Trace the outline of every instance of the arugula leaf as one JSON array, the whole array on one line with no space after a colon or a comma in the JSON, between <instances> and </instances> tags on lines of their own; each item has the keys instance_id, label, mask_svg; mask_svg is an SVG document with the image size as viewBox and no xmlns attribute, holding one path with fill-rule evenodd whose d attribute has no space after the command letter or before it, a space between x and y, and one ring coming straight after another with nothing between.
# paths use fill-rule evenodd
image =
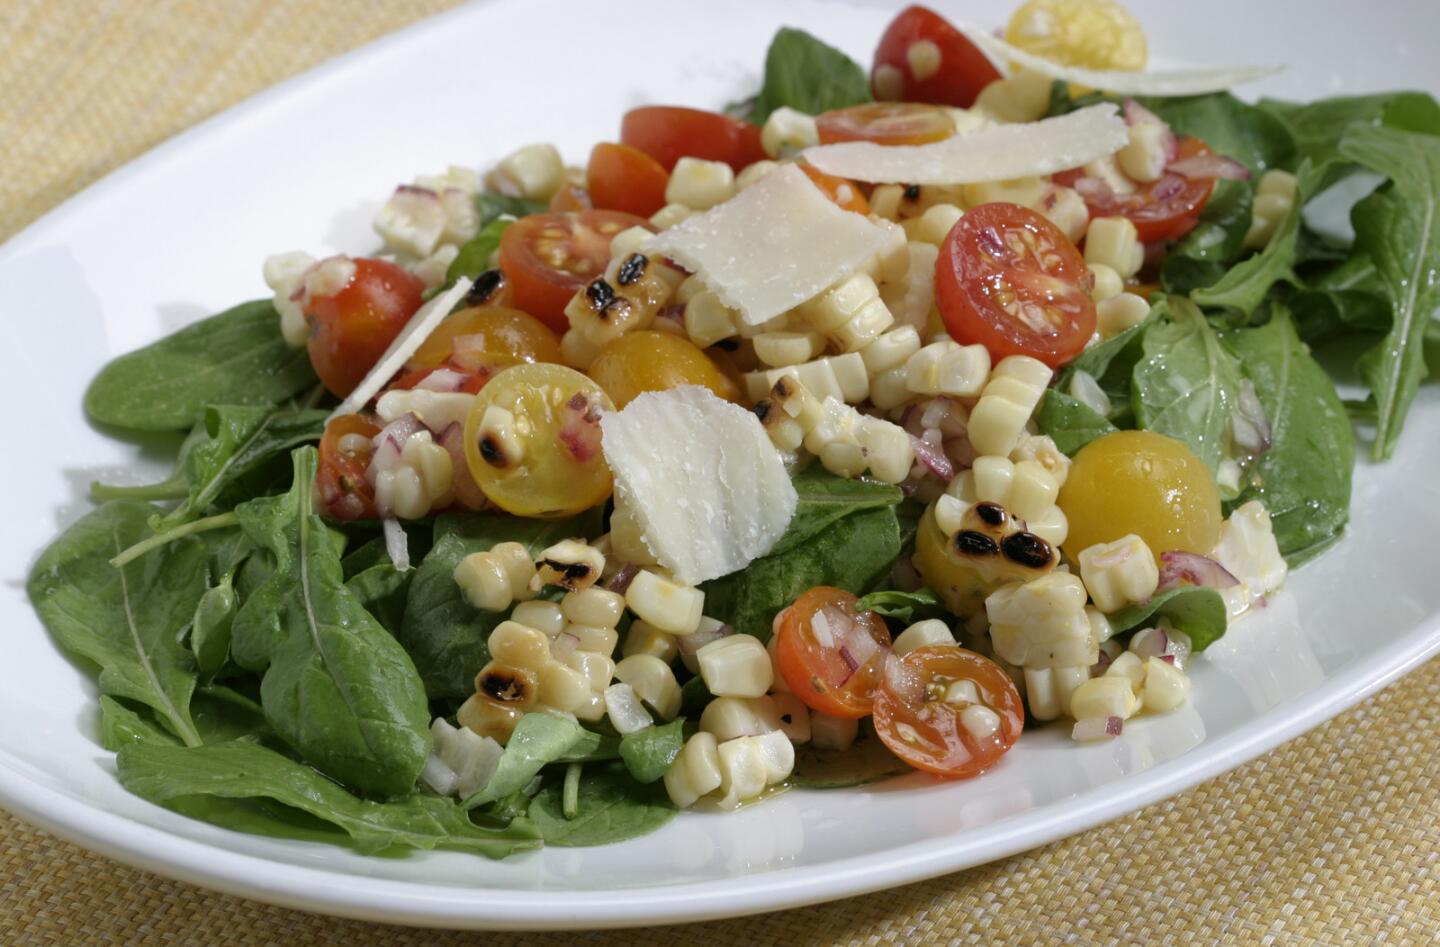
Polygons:
<instances>
[{"instance_id":1,"label":"arugula leaf","mask_svg":"<svg viewBox=\"0 0 1440 947\"><path fill-rule=\"evenodd\" d=\"M872 101L868 76L862 68L842 52L799 29L784 27L777 32L767 52L763 84L747 119L762 125L772 112L782 107L788 107L813 115L826 111Z\"/></svg>"},{"instance_id":2,"label":"arugula leaf","mask_svg":"<svg viewBox=\"0 0 1440 947\"><path fill-rule=\"evenodd\" d=\"M491 267L490 261L499 246L503 234L513 220L498 218L490 221L481 227L476 236L462 244L457 255L446 270L445 286L453 285L459 278L464 277L473 280Z\"/></svg>"},{"instance_id":3,"label":"arugula leaf","mask_svg":"<svg viewBox=\"0 0 1440 947\"><path fill-rule=\"evenodd\" d=\"M487 784L463 801L463 808L470 809L505 798L525 787L547 764L558 761L591 735L572 718L546 713L528 713L520 718L508 742L495 772Z\"/></svg>"},{"instance_id":4,"label":"arugula leaf","mask_svg":"<svg viewBox=\"0 0 1440 947\"><path fill-rule=\"evenodd\" d=\"M304 446L293 453L294 483L288 495L254 499L235 508L246 536L274 559L273 573L242 603L233 623L231 649L236 664L261 674L261 703L274 730L305 759L323 772L366 793L384 796L411 792L430 751L429 710L421 681L407 653L344 585L339 547L312 506L316 451Z\"/></svg>"},{"instance_id":5,"label":"arugula leaf","mask_svg":"<svg viewBox=\"0 0 1440 947\"><path fill-rule=\"evenodd\" d=\"M1440 283L1434 276L1440 269L1440 142L1433 136L1381 127L1357 126L1347 131L1340 144L1340 154L1390 178L1392 185L1361 200L1352 213L1356 234L1355 247L1372 261L1394 308L1393 323L1381 344L1361 357L1359 371L1374 394L1378 408L1372 456L1381 461L1391 455L1420 381L1428 375L1423 355L1423 337L1440 302Z\"/></svg>"},{"instance_id":6,"label":"arugula leaf","mask_svg":"<svg viewBox=\"0 0 1440 947\"><path fill-rule=\"evenodd\" d=\"M345 585L390 633L396 634L402 624L410 584L415 574L414 570L401 571L394 566L382 538L377 537L365 543L353 552L347 554L342 561ZM412 555L417 555L415 537L409 540Z\"/></svg>"},{"instance_id":7,"label":"arugula leaf","mask_svg":"<svg viewBox=\"0 0 1440 947\"><path fill-rule=\"evenodd\" d=\"M503 217L510 217L516 219L531 215L546 212L547 203L518 197L511 197L491 191L481 191L475 197L477 209L479 226L482 230L491 223Z\"/></svg>"},{"instance_id":8,"label":"arugula leaf","mask_svg":"<svg viewBox=\"0 0 1440 947\"><path fill-rule=\"evenodd\" d=\"M1251 222L1253 187L1246 182L1223 179L1216 182L1213 192L1202 210L1196 227L1172 247L1161 264L1161 282L1167 292L1184 295L1195 289L1212 285L1222 277L1242 252L1244 238Z\"/></svg>"},{"instance_id":9,"label":"arugula leaf","mask_svg":"<svg viewBox=\"0 0 1440 947\"><path fill-rule=\"evenodd\" d=\"M318 384L305 348L292 348L281 335L278 315L269 299L244 303L184 328L152 344L118 357L106 365L91 383L84 397L84 408L91 419L100 423L137 431L183 430L193 425L207 404L276 405Z\"/></svg>"},{"instance_id":10,"label":"arugula leaf","mask_svg":"<svg viewBox=\"0 0 1440 947\"><path fill-rule=\"evenodd\" d=\"M1092 408L1076 399L1051 387L1045 391L1034 419L1041 432L1050 436L1058 448L1067 455L1072 456L1092 440L1117 430L1116 426Z\"/></svg>"},{"instance_id":11,"label":"arugula leaf","mask_svg":"<svg viewBox=\"0 0 1440 947\"><path fill-rule=\"evenodd\" d=\"M1084 371L1095 378L1117 409L1128 412L1127 407L1130 403L1133 371L1143 355L1142 341L1147 330L1158 321L1167 310L1165 306L1154 305L1142 322L1086 349L1062 370L1056 388L1064 390L1077 372ZM1120 418L1112 409L1112 417Z\"/></svg>"},{"instance_id":12,"label":"arugula leaf","mask_svg":"<svg viewBox=\"0 0 1440 947\"><path fill-rule=\"evenodd\" d=\"M933 590L921 588L913 591L888 590L872 592L861 597L855 605L856 611L872 611L884 617L910 624L932 618L946 618L950 613Z\"/></svg>"},{"instance_id":13,"label":"arugula leaf","mask_svg":"<svg viewBox=\"0 0 1440 947\"><path fill-rule=\"evenodd\" d=\"M214 674L222 670L229 659L231 635L238 602L233 583L234 575L232 571L224 574L211 586L205 590L195 608L191 622L190 645L199 669L208 674Z\"/></svg>"},{"instance_id":14,"label":"arugula leaf","mask_svg":"<svg viewBox=\"0 0 1440 947\"><path fill-rule=\"evenodd\" d=\"M445 515L435 520L435 544L416 570L408 588L404 616L395 635L414 661L430 698L463 698L474 692L473 679L490 658L486 644L490 631L506 617L504 613L479 611L466 599L453 578L454 569L468 553L488 550L499 541L519 541L534 555L556 542L569 537L596 537L602 530L599 509L568 520L533 520L498 514Z\"/></svg>"},{"instance_id":15,"label":"arugula leaf","mask_svg":"<svg viewBox=\"0 0 1440 947\"><path fill-rule=\"evenodd\" d=\"M678 718L668 723L649 727L623 736L619 744L619 756L632 777L643 784L660 780L683 746L685 739L683 718Z\"/></svg>"},{"instance_id":16,"label":"arugula leaf","mask_svg":"<svg viewBox=\"0 0 1440 947\"><path fill-rule=\"evenodd\" d=\"M715 697L709 691L704 682L702 677L696 675L685 682L681 687L681 699L680 714L685 717L697 719L709 703Z\"/></svg>"},{"instance_id":17,"label":"arugula leaf","mask_svg":"<svg viewBox=\"0 0 1440 947\"><path fill-rule=\"evenodd\" d=\"M101 713L100 724L101 746L114 753L129 744L158 744L178 747L183 745L175 735L149 718L110 696L102 694L99 699Z\"/></svg>"},{"instance_id":18,"label":"arugula leaf","mask_svg":"<svg viewBox=\"0 0 1440 947\"><path fill-rule=\"evenodd\" d=\"M674 817L676 810L661 787L637 783L621 764L587 768L579 784L578 803L573 818L566 818L563 809L562 786L548 784L536 795L528 810L529 818L547 845L558 847L581 847L610 844L646 835L660 828Z\"/></svg>"},{"instance_id":19,"label":"arugula leaf","mask_svg":"<svg viewBox=\"0 0 1440 947\"><path fill-rule=\"evenodd\" d=\"M1218 591L1212 588L1199 586L1180 586L1155 595L1146 602L1128 606L1107 616L1116 635L1151 625L1163 618L1173 627L1190 637L1193 651L1198 653L1223 636L1228 626L1228 614L1224 599Z\"/></svg>"},{"instance_id":20,"label":"arugula leaf","mask_svg":"<svg viewBox=\"0 0 1440 947\"><path fill-rule=\"evenodd\" d=\"M1290 557L1333 539L1343 528L1348 518L1355 453L1354 432L1332 382L1298 337L1287 310L1276 303L1267 325L1225 333L1224 343L1240 357L1243 374L1252 381L1271 429L1271 447L1254 461L1237 503L1258 497L1269 511L1280 553Z\"/></svg>"},{"instance_id":21,"label":"arugula leaf","mask_svg":"<svg viewBox=\"0 0 1440 947\"><path fill-rule=\"evenodd\" d=\"M1319 165L1339 157L1340 140L1351 126L1380 125L1440 135L1440 109L1429 94L1421 92L1389 92L1374 95L1328 98L1308 103L1296 103L1264 98L1258 104L1258 108L1274 116L1286 125L1295 140L1299 155Z\"/></svg>"},{"instance_id":22,"label":"arugula leaf","mask_svg":"<svg viewBox=\"0 0 1440 947\"><path fill-rule=\"evenodd\" d=\"M785 532L767 555L777 556L803 545L842 519L863 510L893 508L903 500L903 493L897 486L870 481L842 478L815 465L795 476L792 481L798 496L797 508Z\"/></svg>"},{"instance_id":23,"label":"arugula leaf","mask_svg":"<svg viewBox=\"0 0 1440 947\"><path fill-rule=\"evenodd\" d=\"M180 640L206 587L208 547L200 537L182 538L118 569L110 565L109 559L149 533L147 520L155 511L152 506L127 499L108 502L74 524L41 554L28 579L27 592L43 623L63 649L86 659L99 667L98 684L101 694L129 699L154 709L166 726L188 746L201 742L188 706L196 685L195 663Z\"/></svg>"},{"instance_id":24,"label":"arugula leaf","mask_svg":"<svg viewBox=\"0 0 1440 947\"><path fill-rule=\"evenodd\" d=\"M1151 326L1142 338L1144 358L1134 368L1132 399L1137 426L1183 440L1214 473L1224 455L1234 395L1240 379L1237 359L1222 346L1218 337L1195 305L1181 298L1171 296L1166 307L1170 317Z\"/></svg>"},{"instance_id":25,"label":"arugula leaf","mask_svg":"<svg viewBox=\"0 0 1440 947\"><path fill-rule=\"evenodd\" d=\"M1226 91L1198 96L1154 98L1140 98L1140 102L1168 123L1177 133L1201 138L1215 153L1232 158L1247 166L1256 175L1270 168L1292 168L1296 159L1296 144L1286 123L1267 111L1241 101Z\"/></svg>"},{"instance_id":26,"label":"arugula leaf","mask_svg":"<svg viewBox=\"0 0 1440 947\"><path fill-rule=\"evenodd\" d=\"M202 795L231 799L267 798L307 813L347 832L362 853L374 853L396 848L445 849L471 852L495 858L538 847L537 835L527 823L519 820L502 829L478 826L450 799L414 793L392 802L376 802L357 798L305 765L252 742L229 742L188 748L136 743L122 748L116 760L121 782L131 793L168 808Z\"/></svg>"}]
</instances>

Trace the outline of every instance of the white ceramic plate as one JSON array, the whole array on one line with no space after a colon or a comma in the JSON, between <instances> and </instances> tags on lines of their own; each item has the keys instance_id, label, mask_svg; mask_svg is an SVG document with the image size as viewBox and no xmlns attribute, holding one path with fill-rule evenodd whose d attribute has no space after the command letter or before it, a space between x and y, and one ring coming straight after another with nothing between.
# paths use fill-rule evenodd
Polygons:
<instances>
[{"instance_id":1,"label":"white ceramic plate","mask_svg":"<svg viewBox=\"0 0 1440 947\"><path fill-rule=\"evenodd\" d=\"M27 819L107 855L184 880L285 905L385 921L464 927L564 928L682 921L784 908L902 884L1009 855L1101 823L1223 772L1336 714L1440 650L1440 583L1434 582L1434 537L1440 529L1440 399L1433 385L1422 391L1394 461L1357 471L1353 527L1341 546L1297 574L1262 616L1244 621L1194 665L1193 701L1175 714L1133 722L1114 743L1077 748L1059 727L1028 734L995 771L969 783L939 786L917 776L858 790L791 793L731 816L684 813L656 835L607 848L547 851L498 863L448 852L396 859L364 858L336 848L240 835L188 820L127 795L114 780L112 758L97 746L96 692L89 679L58 655L24 599L23 580L39 549L88 508L83 492L94 478L141 482L164 472L165 453L107 439L86 425L79 405L84 385L104 361L209 312L265 294L258 267L267 253L297 247L316 252L371 250L370 217L394 184L454 162L483 166L522 142L552 140L579 162L593 142L614 136L624 108L656 100L714 108L755 88L767 40L782 23L805 26L866 63L892 6L811 2L698 4L652 2L587 4L531 0L470 6L391 37L272 90L175 139L77 197L0 249L9 342L0 353L0 389L21 439L3 473L10 506L0 564L0 623L7 631L5 683L0 689L0 804ZM1391 4L1383 21L1364 4L1213 1L1204 8L1136 2L1157 58L1213 64L1289 61L1289 71L1252 90L1295 98L1399 87L1440 88L1440 6L1420 0ZM986 19L1001 24L1010 7L998 4ZM1302 35L1306 23L1324 23L1324 35Z\"/></svg>"}]
</instances>

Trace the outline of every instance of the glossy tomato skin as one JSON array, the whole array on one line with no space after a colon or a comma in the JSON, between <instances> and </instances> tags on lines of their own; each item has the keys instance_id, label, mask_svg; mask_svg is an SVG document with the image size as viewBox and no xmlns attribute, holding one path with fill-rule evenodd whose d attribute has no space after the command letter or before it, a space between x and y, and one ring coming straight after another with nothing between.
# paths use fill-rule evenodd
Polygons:
<instances>
[{"instance_id":1,"label":"glossy tomato skin","mask_svg":"<svg viewBox=\"0 0 1440 947\"><path fill-rule=\"evenodd\" d=\"M316 501L322 512L331 518L347 521L374 518L376 514L373 491L365 476L370 457L369 452L348 452L341 449L340 442L346 435L357 434L371 439L381 431L380 425L368 415L349 414L334 418L327 423L319 445L319 457L315 485Z\"/></svg>"},{"instance_id":2,"label":"glossy tomato skin","mask_svg":"<svg viewBox=\"0 0 1440 947\"><path fill-rule=\"evenodd\" d=\"M868 214L870 209L866 196L856 183L845 178L828 174L803 161L797 165L831 201L843 209L862 214Z\"/></svg>"},{"instance_id":3,"label":"glossy tomato skin","mask_svg":"<svg viewBox=\"0 0 1440 947\"><path fill-rule=\"evenodd\" d=\"M587 167L587 188L596 207L649 217L666 205L665 193L669 177L666 168L645 152L626 144L603 142L593 148Z\"/></svg>"},{"instance_id":4,"label":"glossy tomato skin","mask_svg":"<svg viewBox=\"0 0 1440 947\"><path fill-rule=\"evenodd\" d=\"M317 375L331 393L342 398L349 394L364 378L423 302L424 284L419 278L395 264L379 259L359 258L354 260L355 272L349 282L337 292L324 296L313 296L308 299L305 312L311 326L311 335L307 345L310 358Z\"/></svg>"},{"instance_id":5,"label":"glossy tomato skin","mask_svg":"<svg viewBox=\"0 0 1440 947\"><path fill-rule=\"evenodd\" d=\"M875 694L873 712L876 732L892 753L911 766L947 779L971 778L994 765L1018 739L1024 726L1023 702L1014 683L994 661L957 646L940 645L918 648L899 659L906 670L918 678L921 699L900 693L892 684L887 674ZM983 704L1000 719L997 731L981 738L963 723L964 707L942 699L950 682L969 681L974 684Z\"/></svg>"},{"instance_id":6,"label":"glossy tomato skin","mask_svg":"<svg viewBox=\"0 0 1440 947\"><path fill-rule=\"evenodd\" d=\"M1002 78L997 69L973 43L939 14L923 6L913 5L903 10L886 29L876 50L871 77L873 95L879 100L931 103L969 108L985 85Z\"/></svg>"},{"instance_id":7,"label":"glossy tomato skin","mask_svg":"<svg viewBox=\"0 0 1440 947\"><path fill-rule=\"evenodd\" d=\"M434 368L447 364L464 371L487 367L494 369L529 361L560 362L559 340L554 331L534 317L520 310L500 305L468 306L447 316L408 360L407 368Z\"/></svg>"},{"instance_id":8,"label":"glossy tomato skin","mask_svg":"<svg viewBox=\"0 0 1440 947\"><path fill-rule=\"evenodd\" d=\"M622 119L620 142L651 156L668 174L680 158L686 156L728 163L737 173L750 164L768 158L762 146L759 126L717 113L678 106L646 106L630 110Z\"/></svg>"},{"instance_id":9,"label":"glossy tomato skin","mask_svg":"<svg viewBox=\"0 0 1440 947\"><path fill-rule=\"evenodd\" d=\"M906 102L894 103L879 102L853 106L825 112L815 118L820 141L825 144L852 141L867 141L884 145L916 145L936 142L952 136L955 132L954 121L943 108L932 105Z\"/></svg>"},{"instance_id":10,"label":"glossy tomato skin","mask_svg":"<svg viewBox=\"0 0 1440 947\"><path fill-rule=\"evenodd\" d=\"M809 707L829 716L856 719L869 715L883 662L890 653L890 636L883 620L876 613L856 611L857 596L834 587L815 587L803 594L776 619L776 655L779 671L792 692ZM858 651L862 646L871 653L853 669L841 648L847 642ZM815 617L824 614L830 642L815 631Z\"/></svg>"},{"instance_id":11,"label":"glossy tomato skin","mask_svg":"<svg viewBox=\"0 0 1440 947\"><path fill-rule=\"evenodd\" d=\"M645 219L617 211L591 210L577 213L549 213L526 216L505 229L499 249L499 265L510 292L511 304L539 319L557 334L569 329L564 309L576 292L602 274L610 258L610 241L618 233L633 226L651 227Z\"/></svg>"},{"instance_id":12,"label":"glossy tomato skin","mask_svg":"<svg viewBox=\"0 0 1440 947\"><path fill-rule=\"evenodd\" d=\"M1147 244L1179 239L1194 228L1214 189L1215 181L1209 178L1191 179L1166 171L1155 181L1137 185L1137 190L1131 194L1117 194L1102 186L1087 185L1083 171L1073 170L1054 174L1056 183L1076 188L1085 201L1091 218L1122 215L1134 223L1140 240ZM1203 141L1188 135L1177 139L1176 160L1208 154L1210 150Z\"/></svg>"},{"instance_id":13,"label":"glossy tomato skin","mask_svg":"<svg viewBox=\"0 0 1440 947\"><path fill-rule=\"evenodd\" d=\"M995 361L1010 355L1028 355L1056 368L1080 353L1096 329L1096 308L1090 296L1091 276L1080 252L1058 228L1040 214L1018 205L997 202L976 207L961 218L944 240L936 265L936 302L949 334L961 344L984 344Z\"/></svg>"}]
</instances>

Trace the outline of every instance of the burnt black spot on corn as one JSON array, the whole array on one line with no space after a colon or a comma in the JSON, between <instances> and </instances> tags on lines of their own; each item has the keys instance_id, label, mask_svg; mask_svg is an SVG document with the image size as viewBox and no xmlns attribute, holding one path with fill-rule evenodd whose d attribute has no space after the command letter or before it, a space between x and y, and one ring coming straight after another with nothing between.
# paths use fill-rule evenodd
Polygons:
<instances>
[{"instance_id":1,"label":"burnt black spot on corn","mask_svg":"<svg viewBox=\"0 0 1440 947\"><path fill-rule=\"evenodd\" d=\"M796 392L795 383L789 376L782 376L773 385L771 391L771 397L777 401L783 401L793 396Z\"/></svg>"},{"instance_id":2,"label":"burnt black spot on corn","mask_svg":"<svg viewBox=\"0 0 1440 947\"><path fill-rule=\"evenodd\" d=\"M597 278L587 285L585 292L587 300L591 308L600 314L616 300L615 289L603 278Z\"/></svg>"},{"instance_id":3,"label":"burnt black spot on corn","mask_svg":"<svg viewBox=\"0 0 1440 947\"><path fill-rule=\"evenodd\" d=\"M628 286L640 279L644 275L649 261L645 255L638 253L633 253L624 260L617 273L617 280L621 286Z\"/></svg>"},{"instance_id":4,"label":"burnt black spot on corn","mask_svg":"<svg viewBox=\"0 0 1440 947\"><path fill-rule=\"evenodd\" d=\"M1007 535L1001 542L1001 551L1010 560L1025 567L1040 569L1050 564L1053 554L1051 546L1042 538L1026 530Z\"/></svg>"},{"instance_id":5,"label":"burnt black spot on corn","mask_svg":"<svg viewBox=\"0 0 1440 947\"><path fill-rule=\"evenodd\" d=\"M775 404L767 398L756 403L752 409L753 412L761 422L763 426L767 421L775 412Z\"/></svg>"},{"instance_id":6,"label":"burnt black spot on corn","mask_svg":"<svg viewBox=\"0 0 1440 947\"><path fill-rule=\"evenodd\" d=\"M555 583L564 586L581 582L591 575L592 569L587 563L575 562L566 562L549 559L545 559L537 562L537 567L543 569L547 568L560 577L559 582Z\"/></svg>"},{"instance_id":7,"label":"burnt black spot on corn","mask_svg":"<svg viewBox=\"0 0 1440 947\"><path fill-rule=\"evenodd\" d=\"M526 673L518 668L498 667L492 665L481 672L476 681L477 691L494 701L501 703L525 703L534 691L534 684Z\"/></svg>"},{"instance_id":8,"label":"burnt black spot on corn","mask_svg":"<svg viewBox=\"0 0 1440 947\"><path fill-rule=\"evenodd\" d=\"M904 193L905 200L913 202L919 200L921 195L921 187L916 184L910 184L905 186Z\"/></svg>"},{"instance_id":9,"label":"burnt black spot on corn","mask_svg":"<svg viewBox=\"0 0 1440 947\"><path fill-rule=\"evenodd\" d=\"M483 272L476 277L464 300L467 305L474 306L483 305L496 297L504 285L504 277L499 269L490 269Z\"/></svg>"},{"instance_id":10,"label":"burnt black spot on corn","mask_svg":"<svg viewBox=\"0 0 1440 947\"><path fill-rule=\"evenodd\" d=\"M1007 518L1007 514L1004 508L997 503L987 501L976 504L974 508L978 517L988 525L996 527L1003 526Z\"/></svg>"},{"instance_id":11,"label":"burnt black spot on corn","mask_svg":"<svg viewBox=\"0 0 1440 947\"><path fill-rule=\"evenodd\" d=\"M968 556L994 556L1000 552L1000 547L992 538L980 532L972 530L961 530L956 535L954 541L955 548L960 554Z\"/></svg>"},{"instance_id":12,"label":"burnt black spot on corn","mask_svg":"<svg viewBox=\"0 0 1440 947\"><path fill-rule=\"evenodd\" d=\"M496 437L489 435L480 438L478 446L482 459L488 464L494 467L503 468L509 466L509 462L502 445Z\"/></svg>"}]
</instances>

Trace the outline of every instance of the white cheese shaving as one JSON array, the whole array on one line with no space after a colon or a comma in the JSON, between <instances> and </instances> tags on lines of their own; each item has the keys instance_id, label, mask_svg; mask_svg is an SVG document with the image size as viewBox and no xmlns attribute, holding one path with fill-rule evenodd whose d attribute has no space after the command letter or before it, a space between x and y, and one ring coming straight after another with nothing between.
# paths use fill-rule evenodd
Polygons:
<instances>
[{"instance_id":1,"label":"white cheese shaving","mask_svg":"<svg viewBox=\"0 0 1440 947\"><path fill-rule=\"evenodd\" d=\"M366 376L332 413L331 418L357 412L366 405L405 364L440 323L464 297L472 284L468 278L460 277L450 289L436 296L419 308Z\"/></svg>"},{"instance_id":2,"label":"white cheese shaving","mask_svg":"<svg viewBox=\"0 0 1440 947\"><path fill-rule=\"evenodd\" d=\"M646 253L669 256L691 271L748 325L758 325L801 304L873 260L889 241L892 226L837 207L795 166L785 166L767 175L731 199L702 214L698 214L653 237L643 246Z\"/></svg>"},{"instance_id":3,"label":"white cheese shaving","mask_svg":"<svg viewBox=\"0 0 1440 947\"><path fill-rule=\"evenodd\" d=\"M823 172L868 182L937 185L981 183L1044 175L1081 166L1114 153L1128 143L1127 128L1115 105L1106 103L1083 108L1069 114L1030 123L1001 125L980 129L929 144L885 146L869 142L844 142L811 148L802 153L805 160Z\"/></svg>"},{"instance_id":4,"label":"white cheese shaving","mask_svg":"<svg viewBox=\"0 0 1440 947\"><path fill-rule=\"evenodd\" d=\"M1003 67L1006 62L1048 77L1122 95L1188 96L1221 91L1275 74L1283 68L1279 66L1236 66L1167 70L1136 71L1100 70L1062 65L1015 47L978 26L960 25L960 29L990 58Z\"/></svg>"},{"instance_id":5,"label":"white cheese shaving","mask_svg":"<svg viewBox=\"0 0 1440 947\"><path fill-rule=\"evenodd\" d=\"M641 394L620 411L607 413L601 420L604 455L615 477L615 502L638 525L645 548L679 581L691 585L735 572L767 553L783 535L799 501L781 457L754 414L696 385Z\"/></svg>"}]
</instances>

